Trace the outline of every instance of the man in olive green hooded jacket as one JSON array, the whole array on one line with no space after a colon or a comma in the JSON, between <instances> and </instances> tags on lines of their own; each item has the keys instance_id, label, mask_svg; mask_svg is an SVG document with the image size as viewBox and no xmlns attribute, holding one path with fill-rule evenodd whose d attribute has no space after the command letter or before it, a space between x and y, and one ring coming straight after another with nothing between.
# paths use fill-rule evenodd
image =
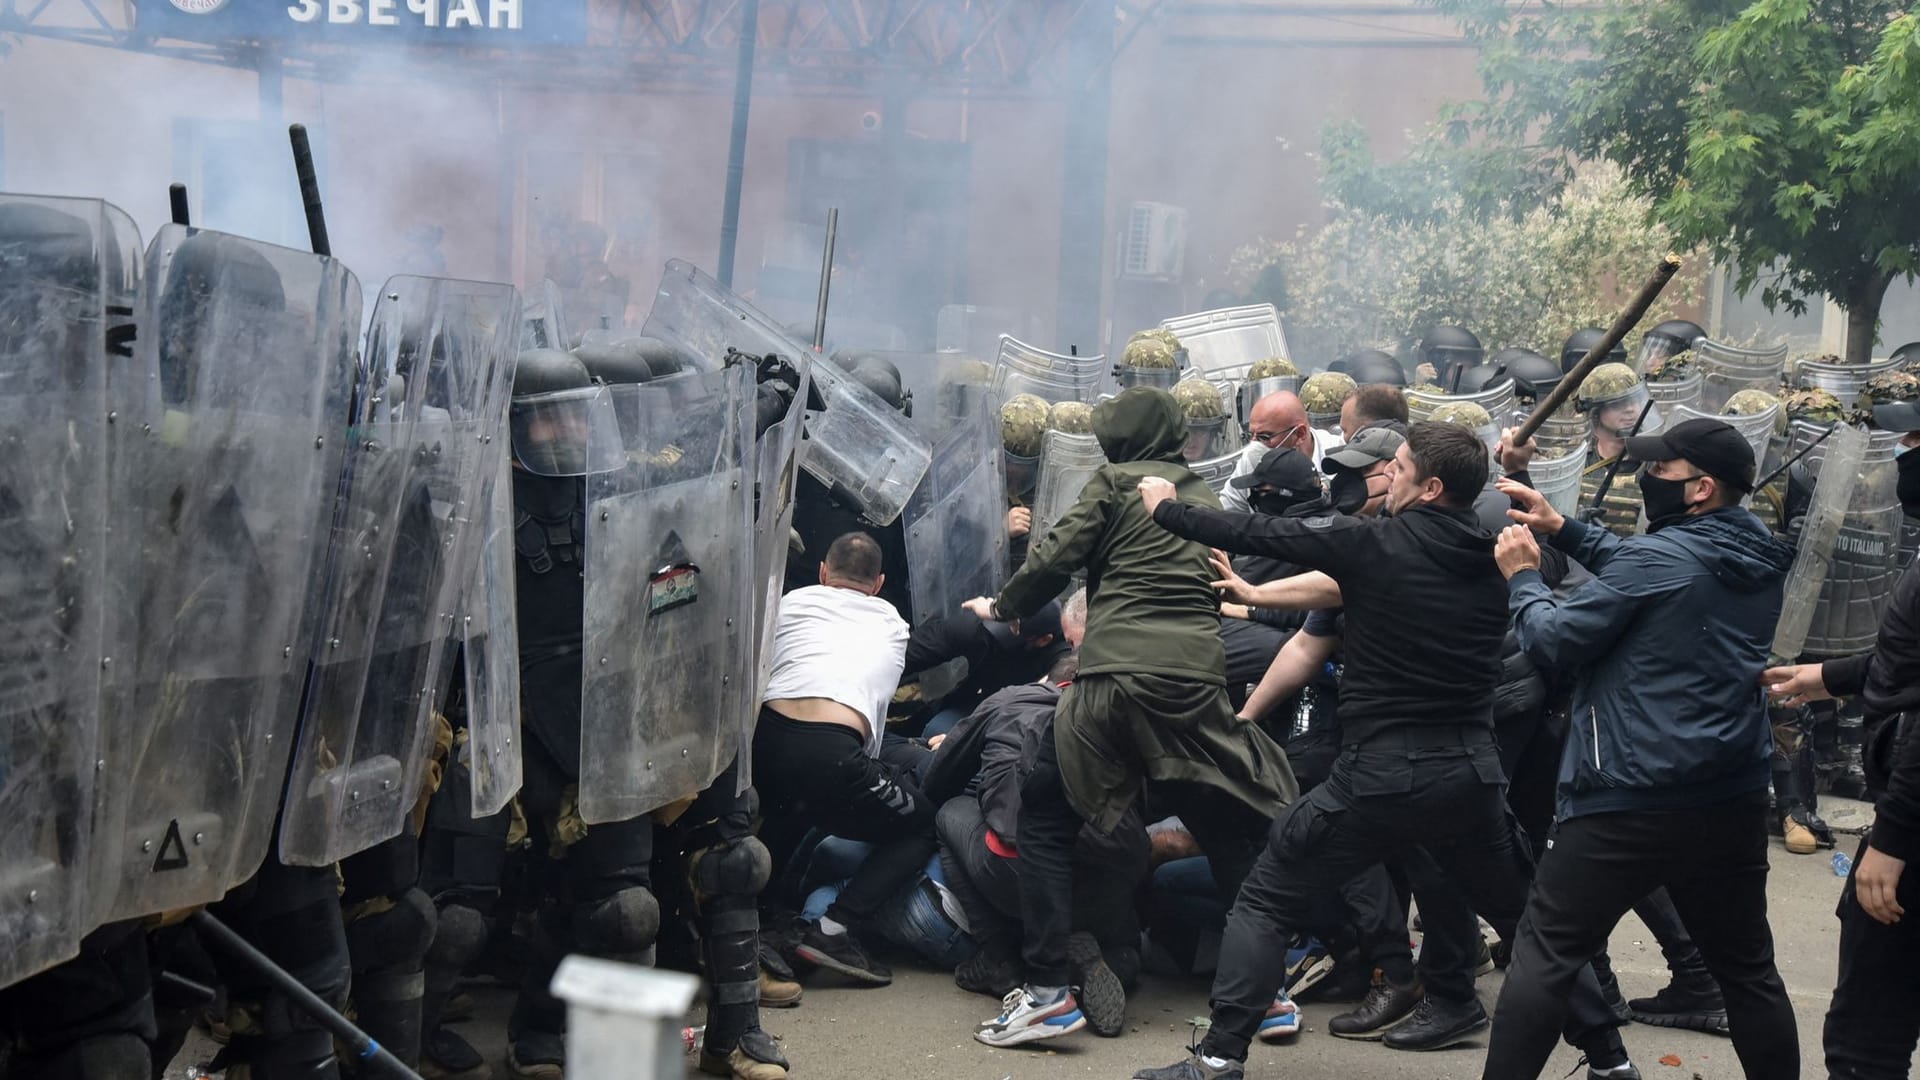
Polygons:
<instances>
[{"instance_id":1,"label":"man in olive green hooded jacket","mask_svg":"<svg viewBox=\"0 0 1920 1080\"><path fill-rule=\"evenodd\" d=\"M1231 904L1271 821L1298 792L1284 751L1260 729L1237 718L1227 694L1214 579L1207 546L1179 538L1154 524L1135 488L1145 476L1173 482L1182 500L1217 507L1212 490L1184 464L1186 421L1173 396L1158 388L1134 387L1099 405L1093 413L1093 431L1110 462L1093 475L1070 510L1048 532L995 600L973 600L968 606L987 619L1018 620L1061 595L1077 572L1085 571L1089 606L1078 677L1060 698L1051 736L1022 786L1018 852L1027 985L1009 995L1003 1014L981 1026L975 1037L990 1045L1012 1045L1070 1033L1086 1023L1068 986L1074 975L1068 952L1073 842L1083 821L1109 831L1140 794L1143 779L1156 782L1155 796L1177 811L1209 857L1221 895Z\"/></svg>"}]
</instances>

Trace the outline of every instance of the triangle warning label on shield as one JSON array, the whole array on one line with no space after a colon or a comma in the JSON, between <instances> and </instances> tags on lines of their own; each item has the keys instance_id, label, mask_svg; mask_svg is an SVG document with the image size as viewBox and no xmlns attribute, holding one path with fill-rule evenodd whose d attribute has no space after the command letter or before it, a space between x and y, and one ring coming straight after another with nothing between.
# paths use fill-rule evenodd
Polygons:
<instances>
[{"instance_id":1,"label":"triangle warning label on shield","mask_svg":"<svg viewBox=\"0 0 1920 1080\"><path fill-rule=\"evenodd\" d=\"M188 867L189 861L184 845L178 821L175 819L170 822L158 855L153 865L153 872L184 869Z\"/></svg>"}]
</instances>

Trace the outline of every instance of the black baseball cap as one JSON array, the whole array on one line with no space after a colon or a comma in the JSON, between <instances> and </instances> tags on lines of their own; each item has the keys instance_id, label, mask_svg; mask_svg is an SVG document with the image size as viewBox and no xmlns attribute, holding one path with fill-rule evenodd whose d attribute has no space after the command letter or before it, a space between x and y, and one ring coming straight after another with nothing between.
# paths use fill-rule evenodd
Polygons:
<instances>
[{"instance_id":1,"label":"black baseball cap","mask_svg":"<svg viewBox=\"0 0 1920 1080\"><path fill-rule=\"evenodd\" d=\"M1884 431L1903 432L1920 431L1920 403L1912 401L1902 401L1874 406L1873 417L1875 426Z\"/></svg>"},{"instance_id":2,"label":"black baseball cap","mask_svg":"<svg viewBox=\"0 0 1920 1080\"><path fill-rule=\"evenodd\" d=\"M1051 601L1033 614L1019 620L1017 634L1011 623L987 622L986 626L990 635L998 639L1004 647L1011 647L1019 640L1031 640L1048 635L1059 641L1062 637L1062 605L1057 601Z\"/></svg>"},{"instance_id":3,"label":"black baseball cap","mask_svg":"<svg viewBox=\"0 0 1920 1080\"><path fill-rule=\"evenodd\" d=\"M1724 422L1710 418L1697 418L1684 421L1656 435L1632 437L1625 441L1625 457L1644 463L1684 459L1704 473L1742 492L1751 492L1755 475L1755 459L1753 449L1746 437Z\"/></svg>"},{"instance_id":4,"label":"black baseball cap","mask_svg":"<svg viewBox=\"0 0 1920 1080\"><path fill-rule=\"evenodd\" d=\"M1248 490L1258 486L1269 486L1282 495L1297 498L1316 497L1322 493L1321 482L1309 456L1290 447L1277 447L1266 451L1249 474L1230 479L1229 483L1237 489Z\"/></svg>"}]
</instances>

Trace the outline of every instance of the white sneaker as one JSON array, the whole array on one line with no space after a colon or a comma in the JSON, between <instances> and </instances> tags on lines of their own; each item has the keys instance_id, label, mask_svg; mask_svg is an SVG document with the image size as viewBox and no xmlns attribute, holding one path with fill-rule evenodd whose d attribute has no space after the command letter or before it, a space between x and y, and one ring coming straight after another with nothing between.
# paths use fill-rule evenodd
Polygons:
<instances>
[{"instance_id":1,"label":"white sneaker","mask_svg":"<svg viewBox=\"0 0 1920 1080\"><path fill-rule=\"evenodd\" d=\"M976 1040L991 1046L1004 1047L1063 1036L1080 1030L1086 1026L1086 1020L1070 990L1064 990L1057 999L1040 1002L1023 986L1008 993L1003 1000L1003 1011L999 1016L980 1025L975 1034Z\"/></svg>"}]
</instances>

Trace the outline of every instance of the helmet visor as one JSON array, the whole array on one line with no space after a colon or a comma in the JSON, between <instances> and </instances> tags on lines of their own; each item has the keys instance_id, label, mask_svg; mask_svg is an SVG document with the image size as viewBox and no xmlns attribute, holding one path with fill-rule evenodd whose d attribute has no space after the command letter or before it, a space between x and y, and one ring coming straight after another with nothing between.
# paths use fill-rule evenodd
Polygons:
<instances>
[{"instance_id":1,"label":"helmet visor","mask_svg":"<svg viewBox=\"0 0 1920 1080\"><path fill-rule=\"evenodd\" d=\"M606 387L592 386L513 399L509 415L514 457L528 472L543 476L579 476L616 469L623 462L624 447L618 418Z\"/></svg>"}]
</instances>

